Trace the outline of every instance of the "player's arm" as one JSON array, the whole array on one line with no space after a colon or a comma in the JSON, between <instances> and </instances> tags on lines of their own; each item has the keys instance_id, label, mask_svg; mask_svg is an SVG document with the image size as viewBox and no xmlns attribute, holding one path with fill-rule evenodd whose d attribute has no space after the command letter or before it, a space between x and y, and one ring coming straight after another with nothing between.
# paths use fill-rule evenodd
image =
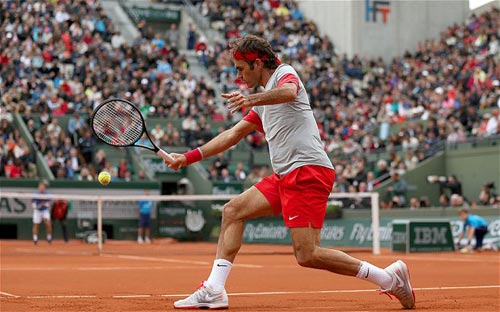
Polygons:
<instances>
[{"instance_id":1,"label":"player's arm","mask_svg":"<svg viewBox=\"0 0 500 312\"><path fill-rule=\"evenodd\" d=\"M233 127L224 131L205 144L192 151L182 154L171 153L171 156L175 159L173 163L167 164L171 169L178 170L180 167L189 165L202 159L210 157L226 150L239 142L239 141L258 128L256 124L243 120L241 120Z\"/></svg>"},{"instance_id":2,"label":"player's arm","mask_svg":"<svg viewBox=\"0 0 500 312\"><path fill-rule=\"evenodd\" d=\"M295 81L286 81L276 88L266 91L248 95L244 95L238 92L235 92L227 94L222 94L222 97L228 99L228 109L231 109L231 114L243 108L250 108L254 106L269 105L280 104L290 102L296 99L298 92L298 80Z\"/></svg>"},{"instance_id":3,"label":"player's arm","mask_svg":"<svg viewBox=\"0 0 500 312\"><path fill-rule=\"evenodd\" d=\"M468 226L467 229L467 236L468 244L469 246L471 242L475 232L475 227L471 226Z\"/></svg>"},{"instance_id":4,"label":"player's arm","mask_svg":"<svg viewBox=\"0 0 500 312\"><path fill-rule=\"evenodd\" d=\"M459 234L458 238L456 243L457 249L460 248L462 238L464 237L464 231L461 231Z\"/></svg>"}]
</instances>

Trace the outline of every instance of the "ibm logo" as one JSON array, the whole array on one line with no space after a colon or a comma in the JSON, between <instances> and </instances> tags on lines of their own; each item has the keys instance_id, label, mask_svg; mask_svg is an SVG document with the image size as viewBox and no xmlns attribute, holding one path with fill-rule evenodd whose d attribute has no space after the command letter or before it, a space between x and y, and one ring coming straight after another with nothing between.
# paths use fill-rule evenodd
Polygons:
<instances>
[{"instance_id":1,"label":"ibm logo","mask_svg":"<svg viewBox=\"0 0 500 312\"><path fill-rule=\"evenodd\" d=\"M387 23L387 19L390 11L390 2L388 1L370 0L365 0L365 8L366 6L365 14L365 18L366 22L370 22L371 21L376 23L377 21L377 16L381 15L382 19L382 21L385 25Z\"/></svg>"}]
</instances>

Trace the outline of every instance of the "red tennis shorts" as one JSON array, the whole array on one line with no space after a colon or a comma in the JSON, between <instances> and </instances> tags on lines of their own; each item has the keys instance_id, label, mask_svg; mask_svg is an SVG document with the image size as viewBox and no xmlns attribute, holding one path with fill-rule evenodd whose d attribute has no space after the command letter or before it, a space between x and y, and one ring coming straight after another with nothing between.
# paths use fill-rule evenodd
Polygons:
<instances>
[{"instance_id":1,"label":"red tennis shorts","mask_svg":"<svg viewBox=\"0 0 500 312\"><path fill-rule=\"evenodd\" d=\"M329 193L331 193L335 179L335 170L322 166L308 165L300 167L281 177L275 173L271 176L267 177L254 185L266 198L273 208L275 214L282 213L283 219L286 226L290 228L309 227L310 224L313 228L322 228L324 220Z\"/></svg>"}]
</instances>

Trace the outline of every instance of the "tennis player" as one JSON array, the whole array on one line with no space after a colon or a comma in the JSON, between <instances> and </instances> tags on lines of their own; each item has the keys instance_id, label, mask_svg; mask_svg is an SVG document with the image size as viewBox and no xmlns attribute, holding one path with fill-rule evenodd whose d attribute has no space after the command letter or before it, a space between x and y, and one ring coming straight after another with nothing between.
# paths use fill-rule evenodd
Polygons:
<instances>
[{"instance_id":1,"label":"tennis player","mask_svg":"<svg viewBox=\"0 0 500 312\"><path fill-rule=\"evenodd\" d=\"M50 208L53 204L53 200L48 200L34 197L32 201L33 215L33 225L32 229L33 239L33 243L36 245L38 242L38 234L39 226L42 220L44 221L46 232L46 238L48 243L52 243L52 228L50 212ZM35 193L35 195L43 194L48 194L47 190L48 182L44 180L40 180L38 184L38 189Z\"/></svg>"},{"instance_id":2,"label":"tennis player","mask_svg":"<svg viewBox=\"0 0 500 312\"><path fill-rule=\"evenodd\" d=\"M213 309L228 308L228 297L224 287L236 256L241 246L245 220L252 218L281 213L285 224L290 230L295 256L299 265L306 267L320 269L369 281L381 287L381 292L397 297L404 308L415 308L415 298L410 282L407 266L400 260L383 269L352 257L340 251L320 247L320 234L324 219L328 198L335 180L335 172L332 164L324 150L305 88L297 73L290 65L282 64L267 41L251 34L232 42L231 50L238 77L251 88L262 86L264 91L256 94L244 95L238 92L222 95L227 101L232 113L245 108L251 108L250 112L232 128L223 132L202 146L183 154L172 154L174 161L166 165L175 170L226 150L256 130L264 133L268 143L273 173L224 205L221 229L214 263L210 275L191 296L173 303L175 308L204 308Z\"/></svg>"}]
</instances>

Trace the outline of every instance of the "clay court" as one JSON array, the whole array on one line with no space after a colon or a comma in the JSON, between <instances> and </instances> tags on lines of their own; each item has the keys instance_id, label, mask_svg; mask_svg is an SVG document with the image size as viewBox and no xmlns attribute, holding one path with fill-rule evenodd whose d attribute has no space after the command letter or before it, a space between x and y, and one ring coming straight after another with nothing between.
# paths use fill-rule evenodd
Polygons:
<instances>
[{"instance_id":1,"label":"clay court","mask_svg":"<svg viewBox=\"0 0 500 312\"><path fill-rule=\"evenodd\" d=\"M57 240L51 246L42 240L37 247L29 241L5 241L1 242L1 270L0 311L173 311L172 302L191 293L196 289L198 282L207 277L212 263L215 243L182 243L166 240L158 240L150 245L138 245L133 242L109 241L104 246L102 255L98 257L97 246L74 241L67 244ZM231 311L401 311L398 299L390 300L387 296L378 294L374 285L356 279L300 267L296 264L290 246L262 245L244 245L233 269L227 286ZM416 295L418 310L433 311L500 311L499 255L496 251L471 254L440 253L426 254L394 254L385 249L380 256L374 256L368 250L362 251L347 251L354 256L384 267L397 258L404 260L409 266Z\"/></svg>"}]
</instances>

